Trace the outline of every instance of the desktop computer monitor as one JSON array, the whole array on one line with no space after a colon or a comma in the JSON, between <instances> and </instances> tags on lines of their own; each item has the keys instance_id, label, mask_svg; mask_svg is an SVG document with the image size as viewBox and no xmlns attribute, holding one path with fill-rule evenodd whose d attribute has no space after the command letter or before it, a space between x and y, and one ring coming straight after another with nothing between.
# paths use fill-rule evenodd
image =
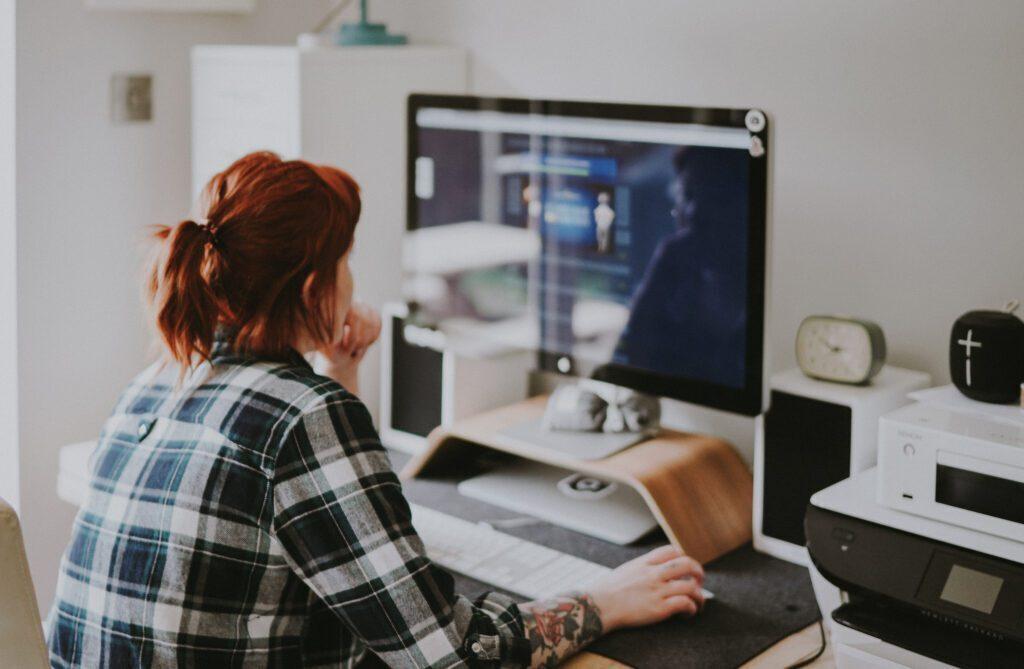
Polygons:
<instances>
[{"instance_id":1,"label":"desktop computer monitor","mask_svg":"<svg viewBox=\"0 0 1024 669\"><path fill-rule=\"evenodd\" d=\"M765 308L769 160L768 121L761 111L413 94L408 107L408 228L403 256L406 298L453 340L471 348L508 347L536 350L542 369L595 378L648 393L747 415L762 413L765 401Z\"/></svg>"}]
</instances>

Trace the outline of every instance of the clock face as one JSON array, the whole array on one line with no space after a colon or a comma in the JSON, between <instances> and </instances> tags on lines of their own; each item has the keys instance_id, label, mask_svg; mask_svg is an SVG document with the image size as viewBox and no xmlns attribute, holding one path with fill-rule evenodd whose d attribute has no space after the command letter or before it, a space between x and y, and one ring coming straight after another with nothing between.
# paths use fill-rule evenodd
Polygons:
<instances>
[{"instance_id":1,"label":"clock face","mask_svg":"<svg viewBox=\"0 0 1024 669\"><path fill-rule=\"evenodd\" d=\"M865 383L877 372L884 357L884 342L879 346L881 331L877 325L857 320L834 317L813 316L804 320L798 331L796 345L797 363L807 375L822 379L846 383Z\"/></svg>"}]
</instances>

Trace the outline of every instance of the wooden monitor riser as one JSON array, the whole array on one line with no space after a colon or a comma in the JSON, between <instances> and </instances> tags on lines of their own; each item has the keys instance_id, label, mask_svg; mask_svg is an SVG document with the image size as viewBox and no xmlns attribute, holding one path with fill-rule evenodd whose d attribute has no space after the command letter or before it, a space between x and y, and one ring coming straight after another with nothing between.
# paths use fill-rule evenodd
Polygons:
<instances>
[{"instance_id":1,"label":"wooden monitor riser","mask_svg":"<svg viewBox=\"0 0 1024 669\"><path fill-rule=\"evenodd\" d=\"M477 415L434 430L429 436L426 450L412 459L402 471L402 477L430 476L434 472L457 469L482 448L505 452L526 459L628 485L639 493L671 542L703 564L752 540L752 475L731 445L716 437L663 430L654 438L600 460L581 460L504 438L499 433L506 428L543 417L547 396L539 396L509 406Z\"/></svg>"}]
</instances>

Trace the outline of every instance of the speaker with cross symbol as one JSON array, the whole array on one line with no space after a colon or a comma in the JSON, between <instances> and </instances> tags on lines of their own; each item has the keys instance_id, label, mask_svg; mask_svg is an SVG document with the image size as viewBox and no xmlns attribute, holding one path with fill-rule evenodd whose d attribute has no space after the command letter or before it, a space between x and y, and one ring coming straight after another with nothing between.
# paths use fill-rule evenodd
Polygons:
<instances>
[{"instance_id":1,"label":"speaker with cross symbol","mask_svg":"<svg viewBox=\"0 0 1024 669\"><path fill-rule=\"evenodd\" d=\"M992 403L1011 403L1019 398L1024 377L1024 324L1014 313L1019 303L1015 301L1006 305L1003 310L976 310L964 314L954 323L950 338L950 370L952 381L963 394L972 399Z\"/></svg>"}]
</instances>

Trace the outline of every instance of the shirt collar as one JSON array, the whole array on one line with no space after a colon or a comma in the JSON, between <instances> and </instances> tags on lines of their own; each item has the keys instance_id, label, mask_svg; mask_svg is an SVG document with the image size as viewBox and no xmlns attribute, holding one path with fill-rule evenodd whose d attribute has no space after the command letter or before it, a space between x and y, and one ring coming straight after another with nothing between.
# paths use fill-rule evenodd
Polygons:
<instances>
[{"instance_id":1,"label":"shirt collar","mask_svg":"<svg viewBox=\"0 0 1024 669\"><path fill-rule=\"evenodd\" d=\"M311 366L304 356L293 348L289 347L283 355L277 356L257 356L247 352L237 350L234 345L234 340L237 333L237 328L220 325L215 331L210 353L210 361L214 364L232 361L245 361L250 362L263 361L284 362L311 370Z\"/></svg>"}]
</instances>

